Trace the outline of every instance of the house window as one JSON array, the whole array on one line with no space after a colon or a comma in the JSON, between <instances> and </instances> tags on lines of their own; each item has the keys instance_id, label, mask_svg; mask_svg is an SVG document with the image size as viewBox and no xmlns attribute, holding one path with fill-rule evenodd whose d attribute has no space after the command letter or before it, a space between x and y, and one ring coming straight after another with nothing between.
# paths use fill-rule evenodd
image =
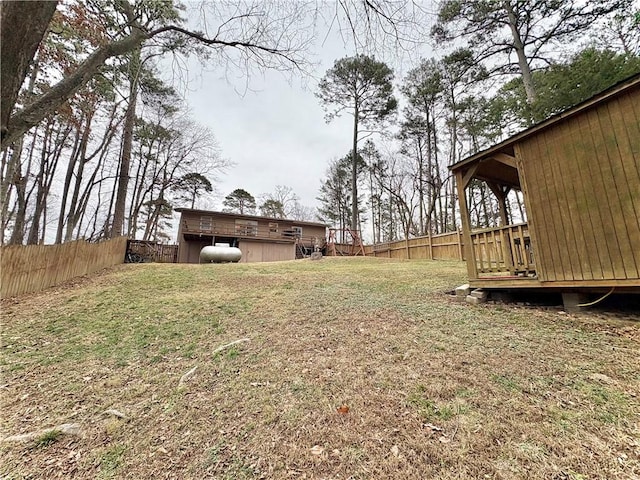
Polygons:
<instances>
[{"instance_id":1,"label":"house window","mask_svg":"<svg viewBox=\"0 0 640 480\"><path fill-rule=\"evenodd\" d=\"M278 223L269 223L269 232L272 233L277 233L278 231Z\"/></svg>"},{"instance_id":2,"label":"house window","mask_svg":"<svg viewBox=\"0 0 640 480\"><path fill-rule=\"evenodd\" d=\"M297 226L293 226L292 229L293 232L295 237L297 238L301 238L302 236L302 227Z\"/></svg>"},{"instance_id":3,"label":"house window","mask_svg":"<svg viewBox=\"0 0 640 480\"><path fill-rule=\"evenodd\" d=\"M200 219L199 226L199 230L202 231L211 231L212 229L212 217L205 216L201 216Z\"/></svg>"},{"instance_id":4,"label":"house window","mask_svg":"<svg viewBox=\"0 0 640 480\"><path fill-rule=\"evenodd\" d=\"M257 236L258 226L258 222L253 220L235 219L235 226L236 234L242 236Z\"/></svg>"}]
</instances>

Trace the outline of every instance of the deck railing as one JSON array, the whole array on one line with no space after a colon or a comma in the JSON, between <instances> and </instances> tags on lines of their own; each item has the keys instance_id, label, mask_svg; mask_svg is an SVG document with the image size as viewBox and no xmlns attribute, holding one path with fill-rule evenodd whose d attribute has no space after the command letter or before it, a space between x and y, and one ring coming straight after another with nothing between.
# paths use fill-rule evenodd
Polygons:
<instances>
[{"instance_id":1,"label":"deck railing","mask_svg":"<svg viewBox=\"0 0 640 480\"><path fill-rule=\"evenodd\" d=\"M293 228L275 223L271 226L262 224L238 224L230 222L206 221L195 219L183 220L183 234L208 235L219 237L233 237L245 239L269 239L275 241L284 242L299 243L307 245L317 245L322 246L325 239L321 238L300 235L300 233Z\"/></svg>"},{"instance_id":2,"label":"deck railing","mask_svg":"<svg viewBox=\"0 0 640 480\"><path fill-rule=\"evenodd\" d=\"M471 237L478 276L490 276L503 273L513 276L527 276L535 274L535 264L527 223L471 232Z\"/></svg>"}]
</instances>

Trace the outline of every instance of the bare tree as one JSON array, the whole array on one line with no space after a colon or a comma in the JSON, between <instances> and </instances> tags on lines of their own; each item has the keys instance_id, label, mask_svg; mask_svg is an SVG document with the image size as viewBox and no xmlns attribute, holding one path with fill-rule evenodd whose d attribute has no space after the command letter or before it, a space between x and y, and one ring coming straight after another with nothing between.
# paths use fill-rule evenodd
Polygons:
<instances>
[{"instance_id":1,"label":"bare tree","mask_svg":"<svg viewBox=\"0 0 640 480\"><path fill-rule=\"evenodd\" d=\"M236 4L231 3L213 2L202 5L203 23L208 27L203 31L190 30L182 26L183 22L176 7L170 3L154 4L159 8L150 8L151 4L144 2L133 4L126 0L119 0L109 4L96 6L114 16L103 21L125 26L113 32L111 39L96 49L71 72L46 92L39 95L21 109L11 114L2 137L2 148L5 148L63 104L100 71L108 59L127 54L146 45L163 51L180 49L201 53L203 59L244 69L245 73L253 68L303 69L306 64L304 54L313 36L312 26L313 18L303 14L305 5L294 2L267 2L259 1ZM23 81L16 72L14 78L7 79L7 98L15 97ZM27 58L27 64L33 57L33 53L20 50L15 57ZM3 28L3 36L8 29Z\"/></svg>"},{"instance_id":2,"label":"bare tree","mask_svg":"<svg viewBox=\"0 0 640 480\"><path fill-rule=\"evenodd\" d=\"M352 42L355 52L384 57L388 61L395 61L407 54L413 54L424 44L429 35L429 27L433 18L432 5L428 2L416 0L338 0L328 4L330 8L323 10L323 17L330 30L337 30L345 42Z\"/></svg>"},{"instance_id":3,"label":"bare tree","mask_svg":"<svg viewBox=\"0 0 640 480\"><path fill-rule=\"evenodd\" d=\"M277 185L272 193L266 193L260 196L261 203L264 204L268 202L273 207L279 205L281 206L282 216L285 218L292 218L292 214L299 202L299 196L294 191L292 187L283 185Z\"/></svg>"}]
</instances>

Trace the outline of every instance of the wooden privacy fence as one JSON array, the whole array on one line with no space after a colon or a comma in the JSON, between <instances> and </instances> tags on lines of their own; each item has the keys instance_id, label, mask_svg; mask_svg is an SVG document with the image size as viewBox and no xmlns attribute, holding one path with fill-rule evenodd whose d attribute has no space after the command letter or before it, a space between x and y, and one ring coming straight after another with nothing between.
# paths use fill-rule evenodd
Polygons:
<instances>
[{"instance_id":1,"label":"wooden privacy fence","mask_svg":"<svg viewBox=\"0 0 640 480\"><path fill-rule=\"evenodd\" d=\"M5 298L26 293L37 292L62 283L76 277L95 272L107 267L123 263L125 255L127 240L125 236L99 243L88 243L82 240L61 244L49 245L7 246L0 248L1 283L0 288L0 297Z\"/></svg>"},{"instance_id":2,"label":"wooden privacy fence","mask_svg":"<svg viewBox=\"0 0 640 480\"><path fill-rule=\"evenodd\" d=\"M407 240L402 240L365 246L365 251L366 255L378 257L402 259L421 259L444 260L464 260L463 247L463 239L461 230L437 235L417 237Z\"/></svg>"}]
</instances>

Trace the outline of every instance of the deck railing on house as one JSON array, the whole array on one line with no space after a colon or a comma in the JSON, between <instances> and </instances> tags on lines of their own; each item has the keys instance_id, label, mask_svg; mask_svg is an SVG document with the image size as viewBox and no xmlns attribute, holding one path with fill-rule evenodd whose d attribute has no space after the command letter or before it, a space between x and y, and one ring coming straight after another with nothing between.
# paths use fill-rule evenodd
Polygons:
<instances>
[{"instance_id":1,"label":"deck railing on house","mask_svg":"<svg viewBox=\"0 0 640 480\"><path fill-rule=\"evenodd\" d=\"M527 223L496 228L479 230L471 233L471 237L478 276L486 277L501 274L507 274L511 276L527 276L535 274L535 263Z\"/></svg>"},{"instance_id":2,"label":"deck railing on house","mask_svg":"<svg viewBox=\"0 0 640 480\"><path fill-rule=\"evenodd\" d=\"M294 227L285 226L274 222L269 225L259 224L210 221L206 221L195 219L183 220L183 234L208 235L216 237L231 237L245 239L250 239L269 240L283 242L298 243L310 246L317 246L322 247L325 239L312 236L304 236Z\"/></svg>"}]
</instances>

